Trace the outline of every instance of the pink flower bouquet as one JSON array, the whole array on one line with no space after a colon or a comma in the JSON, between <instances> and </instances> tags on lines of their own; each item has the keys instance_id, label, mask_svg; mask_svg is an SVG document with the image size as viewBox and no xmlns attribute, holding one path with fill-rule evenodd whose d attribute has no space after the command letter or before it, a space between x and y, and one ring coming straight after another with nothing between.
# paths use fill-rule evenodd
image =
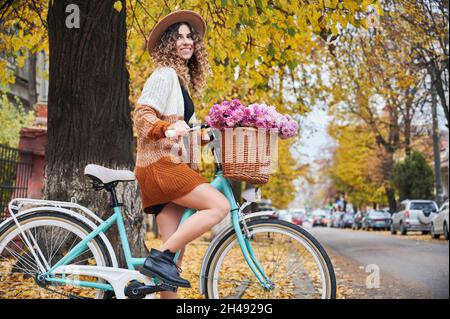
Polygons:
<instances>
[{"instance_id":1,"label":"pink flower bouquet","mask_svg":"<svg viewBox=\"0 0 450 319\"><path fill-rule=\"evenodd\" d=\"M214 104L206 117L206 123L210 126L218 129L242 127L251 127L269 129L276 128L278 131L281 138L289 138L297 135L298 129L298 123L289 115L283 115L277 112L274 106L269 106L265 104L259 104L255 103L246 107L237 99L233 99L231 102L225 101L220 104Z\"/></svg>"}]
</instances>

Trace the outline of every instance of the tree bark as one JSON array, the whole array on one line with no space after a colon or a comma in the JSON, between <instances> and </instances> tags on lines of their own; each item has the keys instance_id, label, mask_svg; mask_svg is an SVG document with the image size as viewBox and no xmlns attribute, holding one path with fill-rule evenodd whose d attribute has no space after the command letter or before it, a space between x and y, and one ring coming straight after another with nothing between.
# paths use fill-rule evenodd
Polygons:
<instances>
[{"instance_id":1,"label":"tree bark","mask_svg":"<svg viewBox=\"0 0 450 319\"><path fill-rule=\"evenodd\" d=\"M389 208L390 213L393 213L397 211L397 205L395 197L395 192L393 188L389 186L386 186L385 189L386 195L388 200Z\"/></svg>"},{"instance_id":2,"label":"tree bark","mask_svg":"<svg viewBox=\"0 0 450 319\"><path fill-rule=\"evenodd\" d=\"M412 113L411 115L413 106L412 103L412 99L408 99L405 106L405 113L406 113L404 117L404 137L405 143L404 141L405 147L404 145L405 151L405 155L407 156L411 155L411 150L412 152L411 145L411 133Z\"/></svg>"},{"instance_id":3,"label":"tree bark","mask_svg":"<svg viewBox=\"0 0 450 319\"><path fill-rule=\"evenodd\" d=\"M432 87L432 118L433 140L433 144L434 166L435 184L436 192L436 201L439 207L440 207L443 202L443 196L442 177L441 170L440 147L440 141L438 120L437 113L437 107L436 94Z\"/></svg>"},{"instance_id":4,"label":"tree bark","mask_svg":"<svg viewBox=\"0 0 450 319\"><path fill-rule=\"evenodd\" d=\"M75 1L59 0L50 2L47 20L48 24L50 63L48 110L48 143L46 147L46 160L44 196L49 199L68 201L73 197L77 198L78 203L89 208L103 218L108 217L112 212L110 195L104 190L96 192L89 187L88 178L83 175L85 165L92 163L114 169L134 170L132 125L130 116L129 91L129 76L126 66L126 6L123 0L120 13L113 8L115 0L83 0ZM116 188L119 201L125 203L122 209L133 256L145 256L147 252L144 241L145 231L137 182L120 183ZM70 28L66 27L66 7L70 4L77 4L80 10L80 28ZM107 234L117 251L120 265L124 266L124 258L116 227L113 227Z\"/></svg>"},{"instance_id":5,"label":"tree bark","mask_svg":"<svg viewBox=\"0 0 450 319\"><path fill-rule=\"evenodd\" d=\"M394 163L394 156L393 158L394 153L391 147L388 146L384 148L384 154L381 154L382 158L382 171L384 183L384 187L389 207L389 211L392 213L397 211L397 205L395 195L395 191L392 185L392 175Z\"/></svg>"},{"instance_id":6,"label":"tree bark","mask_svg":"<svg viewBox=\"0 0 450 319\"><path fill-rule=\"evenodd\" d=\"M28 79L28 99L30 107L31 110L35 105L37 101L36 80L36 57L37 57L36 53L31 53L30 51L28 60L29 64Z\"/></svg>"},{"instance_id":7,"label":"tree bark","mask_svg":"<svg viewBox=\"0 0 450 319\"><path fill-rule=\"evenodd\" d=\"M445 114L447 120L447 124L446 125L448 129L449 127L449 107L446 100L446 96L444 86L442 82L441 73L438 69L434 64L435 63L431 63L431 68L430 66L429 72L432 78L432 82L437 94L438 94L439 98Z\"/></svg>"}]
</instances>

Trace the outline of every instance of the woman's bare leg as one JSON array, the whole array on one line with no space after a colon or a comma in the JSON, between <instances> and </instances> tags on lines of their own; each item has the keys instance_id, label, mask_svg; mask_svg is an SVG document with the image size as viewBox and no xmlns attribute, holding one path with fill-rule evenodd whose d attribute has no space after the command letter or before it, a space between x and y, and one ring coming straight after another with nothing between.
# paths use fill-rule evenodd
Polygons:
<instances>
[{"instance_id":1,"label":"woman's bare leg","mask_svg":"<svg viewBox=\"0 0 450 319\"><path fill-rule=\"evenodd\" d=\"M175 203L181 206L195 209L198 211L190 217L184 222L178 228L163 244L160 251L169 250L175 252L185 247L190 242L197 238L209 230L215 225L219 223L230 212L230 204L224 195L208 183L203 183L195 188L187 194L173 201Z\"/></svg>"},{"instance_id":2,"label":"woman's bare leg","mask_svg":"<svg viewBox=\"0 0 450 319\"><path fill-rule=\"evenodd\" d=\"M168 203L163 209L156 217L156 221L158 225L158 229L161 236L164 244L168 239L176 230L178 226L183 213L186 208L178 205L174 203ZM160 293L160 299L175 299L178 297L176 292L165 291ZM182 248L177 263L178 266L181 267L181 265L184 253L184 248Z\"/></svg>"}]
</instances>

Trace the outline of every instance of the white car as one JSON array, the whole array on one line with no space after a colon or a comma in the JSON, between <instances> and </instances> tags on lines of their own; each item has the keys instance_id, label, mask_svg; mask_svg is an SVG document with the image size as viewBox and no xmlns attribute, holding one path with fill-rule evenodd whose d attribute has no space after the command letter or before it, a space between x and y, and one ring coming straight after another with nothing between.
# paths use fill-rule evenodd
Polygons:
<instances>
[{"instance_id":1,"label":"white car","mask_svg":"<svg viewBox=\"0 0 450 319\"><path fill-rule=\"evenodd\" d=\"M406 235L408 231L422 231L423 235L430 232L433 219L438 214L438 206L434 201L426 200L406 200L401 203L398 211L392 215L391 233L396 234L398 230L401 235Z\"/></svg>"},{"instance_id":2,"label":"white car","mask_svg":"<svg viewBox=\"0 0 450 319\"><path fill-rule=\"evenodd\" d=\"M441 207L439 213L434 218L432 222L431 235L432 237L438 239L442 234L446 240L449 240L449 202L447 199Z\"/></svg>"},{"instance_id":3,"label":"white car","mask_svg":"<svg viewBox=\"0 0 450 319\"><path fill-rule=\"evenodd\" d=\"M278 216L280 220L284 220L290 222L291 222L291 217L288 210L282 209L284 210L278 210Z\"/></svg>"}]
</instances>

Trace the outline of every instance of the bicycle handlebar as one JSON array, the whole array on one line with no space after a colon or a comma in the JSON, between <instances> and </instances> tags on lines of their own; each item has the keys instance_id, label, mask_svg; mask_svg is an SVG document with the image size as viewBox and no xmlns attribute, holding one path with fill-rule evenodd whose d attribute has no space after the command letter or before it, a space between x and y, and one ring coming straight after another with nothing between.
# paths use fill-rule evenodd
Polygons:
<instances>
[{"instance_id":1,"label":"bicycle handlebar","mask_svg":"<svg viewBox=\"0 0 450 319\"><path fill-rule=\"evenodd\" d=\"M200 125L195 125L197 126L188 125L191 127L186 131L189 132L199 129L210 128L210 126L206 124L202 124ZM165 136L169 138L175 137L176 135L176 131L174 130L166 130L165 132Z\"/></svg>"}]
</instances>

